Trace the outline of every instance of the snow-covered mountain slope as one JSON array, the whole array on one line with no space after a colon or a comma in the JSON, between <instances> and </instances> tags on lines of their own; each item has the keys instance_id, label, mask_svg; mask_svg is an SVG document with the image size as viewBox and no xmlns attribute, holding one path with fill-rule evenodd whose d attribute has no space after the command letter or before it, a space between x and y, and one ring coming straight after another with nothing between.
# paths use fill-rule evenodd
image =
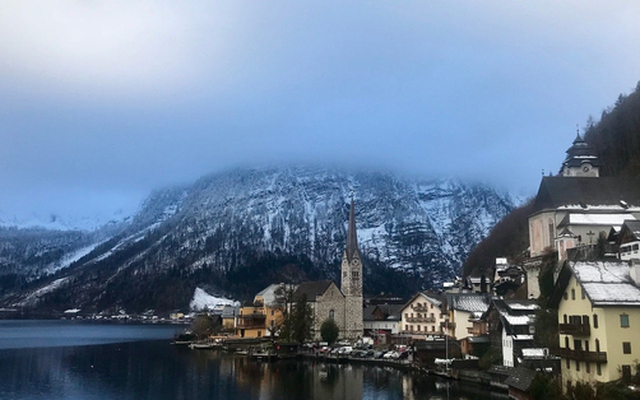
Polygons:
<instances>
[{"instance_id":1,"label":"snow-covered mountain slope","mask_svg":"<svg viewBox=\"0 0 640 400\"><path fill-rule=\"evenodd\" d=\"M52 278L73 277L39 299L46 305L49 297L67 308L139 307L176 308L188 306L196 287L203 284L233 298L247 298L273 281L288 279L338 278L338 265L344 248L350 194L354 193L359 246L366 261L365 291L385 290L403 294L424 287L433 287L454 275L469 252L514 205L508 196L483 185L469 185L457 180L411 180L380 172L349 172L318 168L290 168L243 169L204 177L191 186L154 192L124 231L104 242ZM14 306L29 294L27 290L10 300ZM91 244L78 247L78 253Z\"/></svg>"}]
</instances>

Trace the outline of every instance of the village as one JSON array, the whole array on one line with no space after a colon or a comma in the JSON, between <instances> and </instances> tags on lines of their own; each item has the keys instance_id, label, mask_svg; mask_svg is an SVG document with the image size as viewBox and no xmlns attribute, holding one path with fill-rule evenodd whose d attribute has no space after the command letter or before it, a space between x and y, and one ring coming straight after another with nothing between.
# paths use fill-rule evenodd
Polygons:
<instances>
[{"instance_id":1,"label":"village","mask_svg":"<svg viewBox=\"0 0 640 400\"><path fill-rule=\"evenodd\" d=\"M255 352L255 357L268 358L272 348L263 343L279 342L278 350L331 361L365 360L390 362L399 367L410 367L452 378L487 384L506 390L511 398L530 399L536 382L555 383L564 394L577 387L612 382L637 383L640 315L640 193L640 179L600 177L601 161L578 133L557 176L543 176L528 219L529 252L518 264L504 257L496 258L493 273L467 276L445 284L440 291L424 291L417 293L408 301L390 296L363 297L363 266L358 248L354 201L352 197L344 255L342 260L340 286L329 280L297 284L274 283L256 294L252 302L239 306L220 306L209 314L229 336L211 336L210 345L200 343L200 348L222 346L223 339L234 351ZM301 337L292 336L291 319L300 306L309 311L307 332ZM309 343L303 347L291 346L293 341Z\"/></svg>"}]
</instances>

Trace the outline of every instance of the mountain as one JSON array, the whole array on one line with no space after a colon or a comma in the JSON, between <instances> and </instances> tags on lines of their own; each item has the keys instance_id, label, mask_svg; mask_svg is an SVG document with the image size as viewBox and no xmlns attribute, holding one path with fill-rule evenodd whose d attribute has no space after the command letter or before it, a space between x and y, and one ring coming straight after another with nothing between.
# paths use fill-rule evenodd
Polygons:
<instances>
[{"instance_id":1,"label":"mountain","mask_svg":"<svg viewBox=\"0 0 640 400\"><path fill-rule=\"evenodd\" d=\"M513 202L508 195L482 185L469 185L457 180L414 180L380 172L349 172L320 168L294 167L285 168L241 169L207 176L188 186L160 190L152 193L128 225L105 241L90 240L80 235L73 245L76 260L46 276L52 261L30 264L32 281L21 285L18 291L5 290L0 299L0 306L48 309L80 308L86 311L124 308L130 311L183 309L187 307L196 288L206 288L209 293L236 299L247 299L272 282L330 278L339 281L339 265L345 243L349 198L354 191L359 244L365 263L365 292L371 294L383 291L406 296L419 289L434 287L453 277L472 248L486 236L493 225L514 208ZM63 257L69 257L70 251L60 251ZM38 264L42 275L35 279ZM0 257L7 257L7 252L0 250Z\"/></svg>"}]
</instances>

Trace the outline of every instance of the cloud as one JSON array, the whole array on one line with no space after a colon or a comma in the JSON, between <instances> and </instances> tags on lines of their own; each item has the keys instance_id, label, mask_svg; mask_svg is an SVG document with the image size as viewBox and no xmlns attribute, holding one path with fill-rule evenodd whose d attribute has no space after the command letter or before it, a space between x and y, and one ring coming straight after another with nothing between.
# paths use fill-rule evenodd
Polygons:
<instances>
[{"instance_id":1,"label":"cloud","mask_svg":"<svg viewBox=\"0 0 640 400\"><path fill-rule=\"evenodd\" d=\"M398 2L378 1L269 1L194 1L186 3L163 1L42 1L0 2L0 184L5 190L0 200L8 208L34 193L58 192L52 199L77 198L86 190L86 202L130 197L139 203L141 193L168 183L194 180L202 174L240 164L306 160L390 167L418 174L453 174L534 191L542 169L556 170L574 135L574 126L613 102L619 93L633 89L640 70L640 25L635 21L640 5L637 1L596 2L540 0L535 2L461 1Z\"/></svg>"}]
</instances>

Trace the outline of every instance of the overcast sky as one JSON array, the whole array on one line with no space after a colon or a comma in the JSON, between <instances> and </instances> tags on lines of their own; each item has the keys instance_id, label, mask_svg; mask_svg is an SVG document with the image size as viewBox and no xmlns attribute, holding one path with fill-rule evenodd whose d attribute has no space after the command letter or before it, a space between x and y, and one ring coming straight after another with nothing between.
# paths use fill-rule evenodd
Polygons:
<instances>
[{"instance_id":1,"label":"overcast sky","mask_svg":"<svg viewBox=\"0 0 640 400\"><path fill-rule=\"evenodd\" d=\"M636 1L351 1L156 1L45 1L0 1L0 215L48 214L109 215L118 209L133 213L150 190L168 185L191 182L205 174L237 166L309 160L372 167L429 176L453 175L487 182L523 195L535 195L542 170L557 172L579 124L582 130L589 115L598 119L603 109L613 104L620 93L630 93L640 79L640 3Z\"/></svg>"}]
</instances>

